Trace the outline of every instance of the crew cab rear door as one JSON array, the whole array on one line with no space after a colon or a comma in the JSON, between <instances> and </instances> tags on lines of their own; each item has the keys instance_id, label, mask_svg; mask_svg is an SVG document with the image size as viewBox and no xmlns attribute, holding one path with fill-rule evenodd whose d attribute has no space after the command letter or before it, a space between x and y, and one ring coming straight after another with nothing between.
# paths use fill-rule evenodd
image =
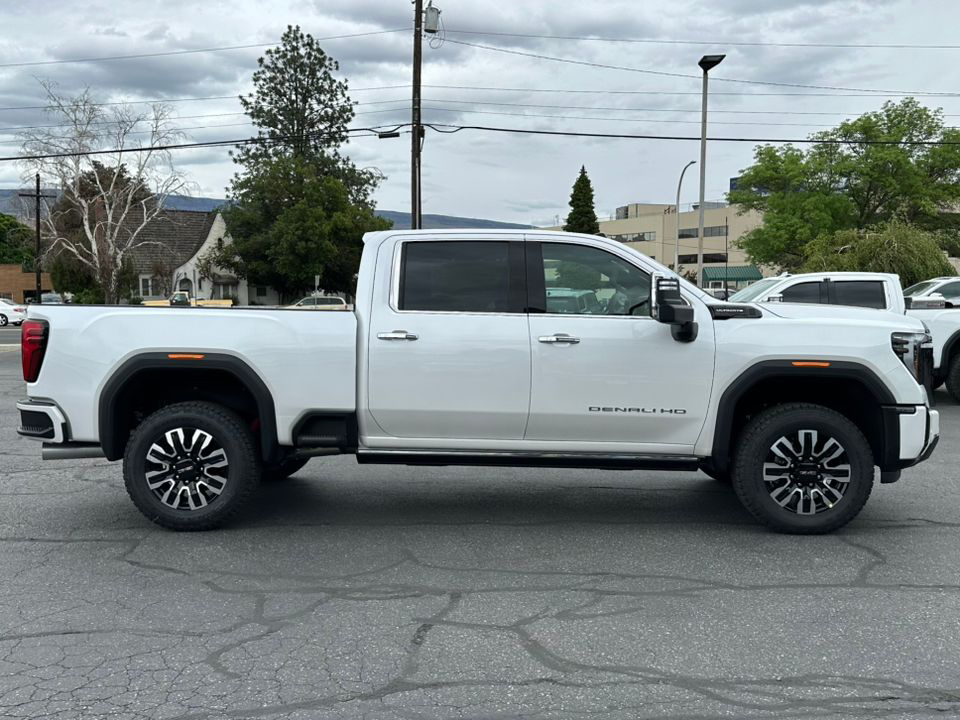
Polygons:
<instances>
[{"instance_id":1,"label":"crew cab rear door","mask_svg":"<svg viewBox=\"0 0 960 720\"><path fill-rule=\"evenodd\" d=\"M377 265L378 287L382 276L389 278L390 297L373 303L368 330L367 398L370 415L385 435L400 438L477 439L521 440L526 425L530 388L530 350L528 320L525 311L524 261L522 235L413 235L381 250Z\"/></svg>"},{"instance_id":2,"label":"crew cab rear door","mask_svg":"<svg viewBox=\"0 0 960 720\"><path fill-rule=\"evenodd\" d=\"M687 452L695 444L704 423L712 390L715 346L712 322L705 307L698 308L699 335L693 342L674 341L669 327L651 318L649 301L651 274L628 258L614 253L608 248L579 238L570 241L527 241L527 255L532 363L531 409L525 439L533 441L565 441L570 451L587 451L598 443L627 443L652 452ZM586 297L590 303L572 303L569 299Z\"/></svg>"}]
</instances>

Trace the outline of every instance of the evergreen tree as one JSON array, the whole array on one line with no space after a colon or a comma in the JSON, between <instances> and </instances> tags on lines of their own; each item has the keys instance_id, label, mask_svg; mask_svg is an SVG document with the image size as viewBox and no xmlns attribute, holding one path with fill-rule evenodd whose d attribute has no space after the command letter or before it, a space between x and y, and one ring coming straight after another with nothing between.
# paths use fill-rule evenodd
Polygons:
<instances>
[{"instance_id":1,"label":"evergreen tree","mask_svg":"<svg viewBox=\"0 0 960 720\"><path fill-rule=\"evenodd\" d=\"M322 50L316 40L296 27L288 27L278 47L267 50L253 76L254 93L239 99L258 131L259 142L240 147L233 159L243 170L233 178L223 214L233 243L225 243L203 258L206 267L222 266L255 284L270 285L289 298L312 286L316 275L326 291L352 292L364 232L390 228L390 223L374 216L371 194L383 176L376 170L360 169L339 152L354 114L346 83L333 77L339 65Z\"/></svg>"},{"instance_id":2,"label":"evergreen tree","mask_svg":"<svg viewBox=\"0 0 960 720\"><path fill-rule=\"evenodd\" d=\"M584 166L582 166L578 177L574 184L569 202L571 209L564 226L563 231L597 235L600 231L594 205L594 192L591 183Z\"/></svg>"},{"instance_id":3,"label":"evergreen tree","mask_svg":"<svg viewBox=\"0 0 960 720\"><path fill-rule=\"evenodd\" d=\"M267 50L264 56L258 59L258 67L253 76L253 93L238 99L258 131L257 136L262 142L245 145L234 153L234 161L242 166L246 174L255 174L262 166L275 160L293 158L304 161L318 170L320 175L336 177L347 187L352 201L369 205L371 194L383 177L377 170L359 169L339 152L339 148L348 141L347 129L354 116L353 104L347 93L347 83L334 77L339 68L338 63L327 55L311 35L303 33L299 26L288 26L278 47Z\"/></svg>"}]
</instances>

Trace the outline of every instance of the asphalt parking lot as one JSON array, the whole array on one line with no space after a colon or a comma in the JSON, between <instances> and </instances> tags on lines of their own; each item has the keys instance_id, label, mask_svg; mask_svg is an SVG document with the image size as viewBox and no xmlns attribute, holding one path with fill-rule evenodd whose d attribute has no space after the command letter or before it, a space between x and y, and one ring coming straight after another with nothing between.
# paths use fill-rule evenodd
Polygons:
<instances>
[{"instance_id":1,"label":"asphalt parking lot","mask_svg":"<svg viewBox=\"0 0 960 720\"><path fill-rule=\"evenodd\" d=\"M940 717L960 715L960 409L938 392L944 438L932 459L890 486L877 486L863 514L843 531L824 537L782 537L757 528L727 489L699 474L357 467L352 457L313 461L293 479L263 487L250 511L227 530L183 535L155 528L137 512L123 490L119 466L96 460L40 463L38 444L16 437L14 402L22 393L18 352L0 347L0 716L7 718L485 718Z\"/></svg>"}]
</instances>

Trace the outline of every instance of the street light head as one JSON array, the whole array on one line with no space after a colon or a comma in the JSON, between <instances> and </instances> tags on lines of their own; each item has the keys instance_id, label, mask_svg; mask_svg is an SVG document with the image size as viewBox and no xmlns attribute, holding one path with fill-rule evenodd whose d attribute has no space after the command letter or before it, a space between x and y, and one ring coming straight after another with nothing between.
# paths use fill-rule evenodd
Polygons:
<instances>
[{"instance_id":1,"label":"street light head","mask_svg":"<svg viewBox=\"0 0 960 720\"><path fill-rule=\"evenodd\" d=\"M725 58L724 53L719 55L706 55L701 58L698 64L705 73L710 71L713 68L721 63Z\"/></svg>"}]
</instances>

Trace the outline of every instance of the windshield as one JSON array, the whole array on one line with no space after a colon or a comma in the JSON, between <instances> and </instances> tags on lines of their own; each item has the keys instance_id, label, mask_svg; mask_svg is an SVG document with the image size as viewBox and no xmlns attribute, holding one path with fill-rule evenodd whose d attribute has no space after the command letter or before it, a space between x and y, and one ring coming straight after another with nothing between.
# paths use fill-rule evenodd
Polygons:
<instances>
[{"instance_id":1,"label":"windshield","mask_svg":"<svg viewBox=\"0 0 960 720\"><path fill-rule=\"evenodd\" d=\"M756 282L732 295L728 299L729 302L747 302L754 301L769 289L780 281L781 278L768 278Z\"/></svg>"},{"instance_id":2,"label":"windshield","mask_svg":"<svg viewBox=\"0 0 960 720\"><path fill-rule=\"evenodd\" d=\"M905 297L923 294L937 285L937 281L924 281L913 285L904 290L903 293Z\"/></svg>"}]
</instances>

